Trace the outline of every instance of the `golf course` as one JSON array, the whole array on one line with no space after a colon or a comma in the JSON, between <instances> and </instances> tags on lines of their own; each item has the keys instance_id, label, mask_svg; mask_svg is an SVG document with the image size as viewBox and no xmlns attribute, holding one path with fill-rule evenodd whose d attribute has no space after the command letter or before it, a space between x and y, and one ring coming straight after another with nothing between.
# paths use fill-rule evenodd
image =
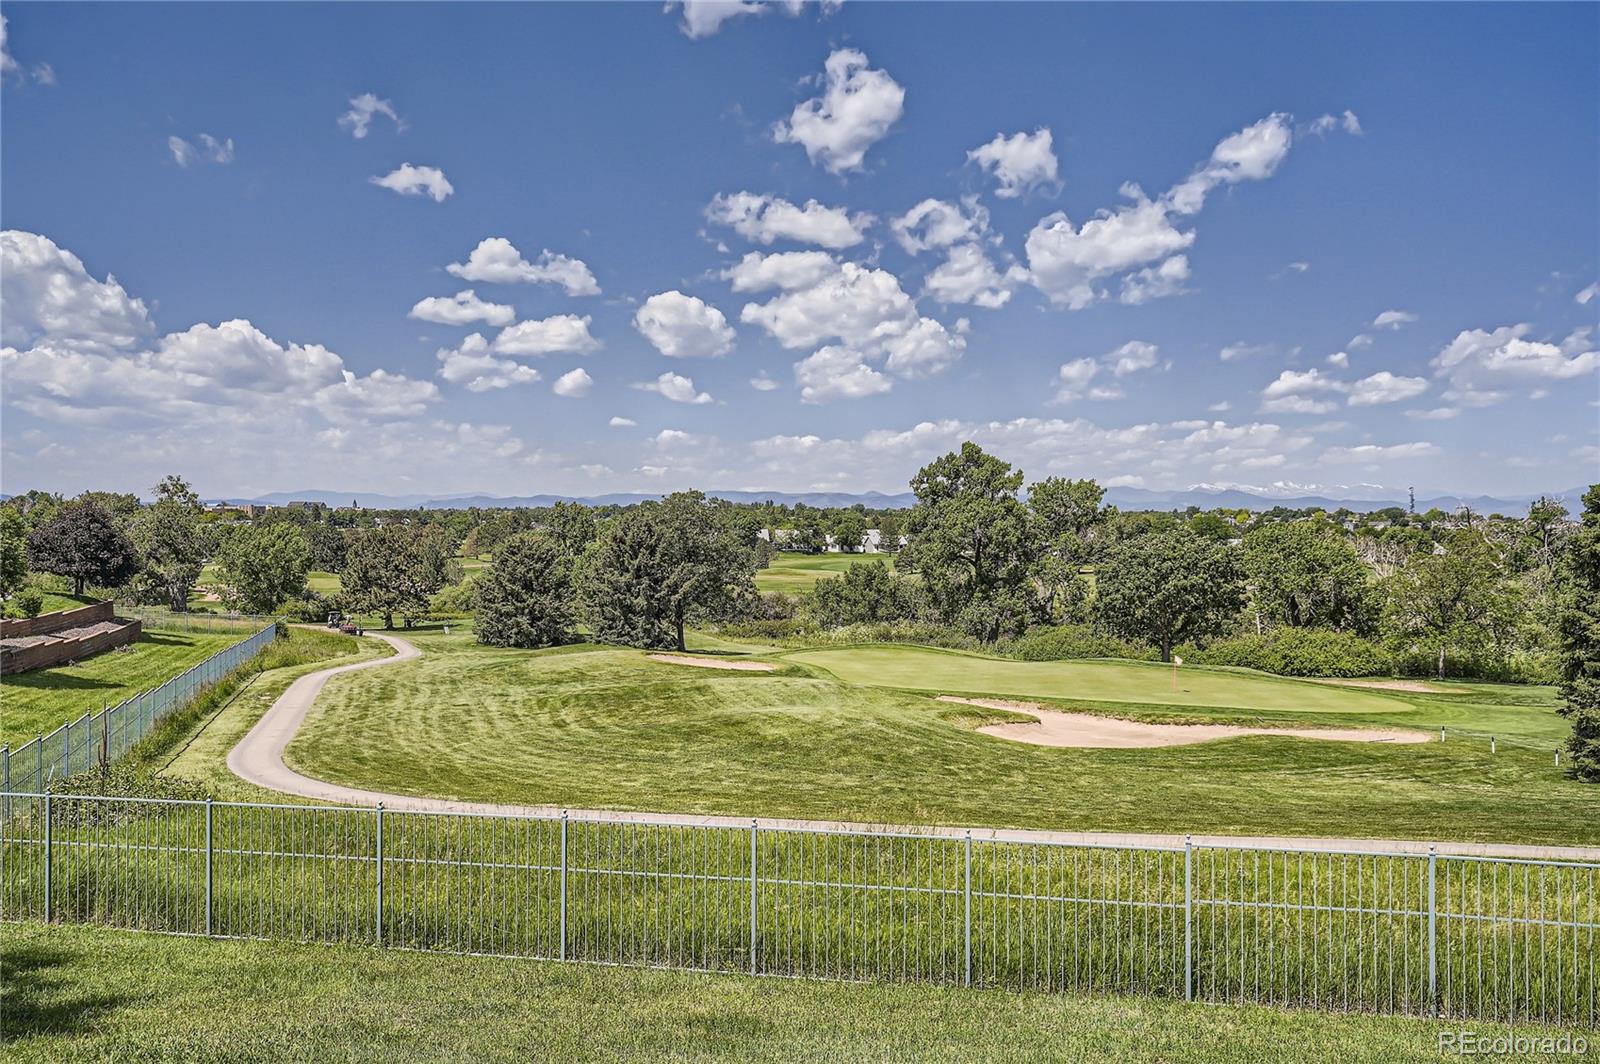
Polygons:
<instances>
[{"instance_id":1,"label":"golf course","mask_svg":"<svg viewBox=\"0 0 1600 1064\"><path fill-rule=\"evenodd\" d=\"M1550 689L1518 688L1510 699L1496 685L1450 684L1448 695L1376 690L1262 676L1238 670L1182 669L1174 696L1169 667L1118 661L1024 663L917 647L874 646L795 651L707 638L690 644L721 659L769 663L773 671L731 671L655 661L640 651L583 644L539 651L484 647L454 624L406 633L419 658L331 678L285 751L287 765L312 779L388 793L487 802L907 824L972 824L1039 829L1421 838L1587 845L1600 841L1600 812L1593 794L1555 769L1550 754L1562 729ZM1158 749L1047 749L978 732L980 725L1031 720L1025 711L951 703L935 694L1036 699L1041 706L1154 722L1227 722L1279 728L1399 728L1435 739L1441 724L1462 737L1417 743L1345 742L1260 734ZM216 781L231 797L258 798L267 793L230 779L220 760L266 706L226 711L172 770ZM1520 739L1489 750L1487 731Z\"/></svg>"}]
</instances>

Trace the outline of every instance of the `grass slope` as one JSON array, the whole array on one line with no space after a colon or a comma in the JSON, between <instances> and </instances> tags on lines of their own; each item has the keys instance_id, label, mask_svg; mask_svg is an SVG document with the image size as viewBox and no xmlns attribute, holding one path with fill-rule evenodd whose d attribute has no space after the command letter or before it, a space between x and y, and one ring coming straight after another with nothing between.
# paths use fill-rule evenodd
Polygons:
<instances>
[{"instance_id":1,"label":"grass slope","mask_svg":"<svg viewBox=\"0 0 1600 1064\"><path fill-rule=\"evenodd\" d=\"M1078 750L1038 748L974 733L971 712L917 693L848 683L794 664L777 673L726 673L651 662L638 651L581 646L537 653L479 647L466 634L409 633L425 654L418 661L333 678L286 756L295 768L315 777L386 791L498 802L851 820L903 824L944 823L1061 829L1466 839L1600 844L1600 791L1571 781L1554 768L1547 752L1460 742L1387 746L1257 736L1161 750ZM1359 705L1376 698L1384 708L1370 715L1381 723L1436 727L1440 699L1361 691ZM1128 703L1123 712L1171 713ZM1326 711L1297 716L1327 724ZM1317 688L1347 698L1349 689ZM1363 719L1353 711L1340 724Z\"/></svg>"},{"instance_id":2,"label":"grass slope","mask_svg":"<svg viewBox=\"0 0 1600 1064\"><path fill-rule=\"evenodd\" d=\"M883 564L891 564L890 556L881 554L839 553L811 554L779 552L773 558L769 567L754 574L756 586L760 591L780 591L790 593L809 592L819 578L841 574L852 564L860 562Z\"/></svg>"},{"instance_id":3,"label":"grass slope","mask_svg":"<svg viewBox=\"0 0 1600 1064\"><path fill-rule=\"evenodd\" d=\"M147 629L130 649L109 651L78 663L30 671L0 680L0 698L4 704L0 717L0 741L15 746L92 710L97 710L154 687L250 634L247 630L232 632L183 632Z\"/></svg>"},{"instance_id":4,"label":"grass slope","mask_svg":"<svg viewBox=\"0 0 1600 1064\"><path fill-rule=\"evenodd\" d=\"M13 1061L315 1060L382 1061L484 1060L1003 1060L1219 1062L1428 1059L1437 1055L1438 1032L1461 1026L1421 1020L1208 1005L1137 998L808 982L309 945L192 940L90 928L8 924L0 956L4 995L0 1034ZM1513 1029L1472 1024L1484 1036L1504 1035Z\"/></svg>"}]
</instances>

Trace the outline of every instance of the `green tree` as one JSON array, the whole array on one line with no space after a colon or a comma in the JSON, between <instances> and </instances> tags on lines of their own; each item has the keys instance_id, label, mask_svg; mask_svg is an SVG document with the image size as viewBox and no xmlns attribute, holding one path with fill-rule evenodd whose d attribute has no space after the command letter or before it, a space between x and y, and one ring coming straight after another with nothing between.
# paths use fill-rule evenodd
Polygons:
<instances>
[{"instance_id":1,"label":"green tree","mask_svg":"<svg viewBox=\"0 0 1600 1064\"><path fill-rule=\"evenodd\" d=\"M820 624L826 627L887 622L915 619L921 611L924 598L919 582L897 575L887 562L863 561L851 564L840 576L818 579L811 594L810 611Z\"/></svg>"},{"instance_id":2,"label":"green tree","mask_svg":"<svg viewBox=\"0 0 1600 1064\"><path fill-rule=\"evenodd\" d=\"M593 509L575 502L558 501L550 509L543 522L561 544L566 552L573 557L580 555L597 534L597 523Z\"/></svg>"},{"instance_id":3,"label":"green tree","mask_svg":"<svg viewBox=\"0 0 1600 1064\"><path fill-rule=\"evenodd\" d=\"M28 537L29 564L33 569L69 578L73 581L75 595L82 596L86 582L110 588L123 584L139 571L139 559L135 547L108 511L93 502L75 502L62 505L49 519L33 528Z\"/></svg>"},{"instance_id":4,"label":"green tree","mask_svg":"<svg viewBox=\"0 0 1600 1064\"><path fill-rule=\"evenodd\" d=\"M918 500L908 519L910 541L899 565L922 575L932 603L946 621L987 642L1025 629L1033 616L1035 598L1028 584L1034 554L1028 509L1018 497L1024 474L970 442L922 468L910 482Z\"/></svg>"},{"instance_id":5,"label":"green tree","mask_svg":"<svg viewBox=\"0 0 1600 1064\"><path fill-rule=\"evenodd\" d=\"M1052 621L1081 620L1081 612L1087 606L1089 585L1080 572L1094 557L1108 512L1101 507L1105 490L1092 479L1072 480L1053 476L1032 486L1029 491L1028 503L1039 544L1035 572L1045 618Z\"/></svg>"},{"instance_id":6,"label":"green tree","mask_svg":"<svg viewBox=\"0 0 1600 1064\"><path fill-rule=\"evenodd\" d=\"M415 620L427 613L433 595L447 584L461 580L461 568L454 560L455 544L448 530L441 526L418 526L391 522L354 534L347 546L345 567L341 575L342 596L353 612L381 614L386 628L393 628L395 614L400 614L407 629L413 626Z\"/></svg>"},{"instance_id":7,"label":"green tree","mask_svg":"<svg viewBox=\"0 0 1600 1064\"><path fill-rule=\"evenodd\" d=\"M832 518L830 531L834 538L834 542L841 552L854 553L861 550L867 531L867 524L864 514L858 509L851 508L838 511Z\"/></svg>"},{"instance_id":8,"label":"green tree","mask_svg":"<svg viewBox=\"0 0 1600 1064\"><path fill-rule=\"evenodd\" d=\"M881 552L898 553L902 547L901 538L905 532L905 523L903 515L897 511L884 511L879 516L877 522L880 537L876 548Z\"/></svg>"},{"instance_id":9,"label":"green tree","mask_svg":"<svg viewBox=\"0 0 1600 1064\"><path fill-rule=\"evenodd\" d=\"M560 539L552 532L540 530L516 534L499 547L489 567L476 582L475 632L478 641L485 645L532 648L561 644L571 640L573 616L572 557Z\"/></svg>"},{"instance_id":10,"label":"green tree","mask_svg":"<svg viewBox=\"0 0 1600 1064\"><path fill-rule=\"evenodd\" d=\"M1572 733L1566 744L1571 774L1582 781L1600 784L1600 483L1590 486L1583 497L1584 506L1578 530L1573 534L1562 566L1564 607L1559 622L1562 651L1562 673L1560 713L1572 720Z\"/></svg>"},{"instance_id":11,"label":"green tree","mask_svg":"<svg viewBox=\"0 0 1600 1064\"><path fill-rule=\"evenodd\" d=\"M27 572L26 524L18 509L10 506L0 506L0 598L8 598L22 585Z\"/></svg>"},{"instance_id":12,"label":"green tree","mask_svg":"<svg viewBox=\"0 0 1600 1064\"><path fill-rule=\"evenodd\" d=\"M1163 661L1170 661L1172 648L1181 642L1208 638L1222 632L1242 604L1241 572L1233 549L1206 539L1186 527L1180 526L1131 538L1111 549L1097 572L1095 612L1100 622L1117 635L1145 640L1159 648Z\"/></svg>"},{"instance_id":13,"label":"green tree","mask_svg":"<svg viewBox=\"0 0 1600 1064\"><path fill-rule=\"evenodd\" d=\"M802 509L797 506L789 536L783 541L783 546L790 551L812 554L823 553L826 549L826 534L820 512L809 507Z\"/></svg>"},{"instance_id":14,"label":"green tree","mask_svg":"<svg viewBox=\"0 0 1600 1064\"><path fill-rule=\"evenodd\" d=\"M1444 678L1450 653L1463 654L1479 653L1498 643L1503 632L1514 622L1515 603L1501 579L1499 550L1474 530L1460 529L1447 536L1437 551L1421 551L1410 556L1403 567L1389 579L1386 615L1392 631L1398 639L1437 656L1437 676Z\"/></svg>"},{"instance_id":15,"label":"green tree","mask_svg":"<svg viewBox=\"0 0 1600 1064\"><path fill-rule=\"evenodd\" d=\"M137 513L131 522L130 536L142 556L145 574L161 591L170 610L186 611L189 591L200 576L210 545L210 538L200 520L202 513L198 497L181 477L174 475L164 479L155 489L155 502Z\"/></svg>"},{"instance_id":16,"label":"green tree","mask_svg":"<svg viewBox=\"0 0 1600 1064\"><path fill-rule=\"evenodd\" d=\"M1322 520L1262 525L1249 531L1243 539L1243 563L1258 616L1271 626L1318 627L1369 633L1375 618L1377 598L1370 571L1338 528Z\"/></svg>"},{"instance_id":17,"label":"green tree","mask_svg":"<svg viewBox=\"0 0 1600 1064\"><path fill-rule=\"evenodd\" d=\"M693 609L717 610L734 595L753 595L753 556L717 518L701 492L683 492L630 508L605 523L585 555L579 570L580 599L596 637L602 641L640 647L685 649L684 633L687 618Z\"/></svg>"},{"instance_id":18,"label":"green tree","mask_svg":"<svg viewBox=\"0 0 1600 1064\"><path fill-rule=\"evenodd\" d=\"M309 551L304 535L298 526L287 521L238 526L224 539L217 553L218 578L223 587L222 599L230 608L251 614L265 614L273 611L284 601L304 595L309 564Z\"/></svg>"}]
</instances>

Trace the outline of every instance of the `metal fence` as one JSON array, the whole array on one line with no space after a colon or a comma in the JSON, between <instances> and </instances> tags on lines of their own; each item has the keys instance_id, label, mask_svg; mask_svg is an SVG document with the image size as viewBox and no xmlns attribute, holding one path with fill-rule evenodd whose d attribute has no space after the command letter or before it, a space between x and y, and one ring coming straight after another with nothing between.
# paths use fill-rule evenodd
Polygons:
<instances>
[{"instance_id":1,"label":"metal fence","mask_svg":"<svg viewBox=\"0 0 1600 1064\"><path fill-rule=\"evenodd\" d=\"M45 791L51 781L88 769L98 762L111 762L124 754L162 719L182 707L270 644L275 636L275 625L270 623L242 641L215 654L159 686L97 712L92 711L14 749L0 746L0 791Z\"/></svg>"},{"instance_id":2,"label":"metal fence","mask_svg":"<svg viewBox=\"0 0 1600 1064\"><path fill-rule=\"evenodd\" d=\"M0 917L86 922L180 934L388 945L412 949L849 980L898 981L1026 989L1136 992L1170 997L1593 1028L1600 1024L1600 864L1387 853L1200 846L1141 848L884 833L470 815L350 808L13 794L10 815L0 827Z\"/></svg>"},{"instance_id":3,"label":"metal fence","mask_svg":"<svg viewBox=\"0 0 1600 1064\"><path fill-rule=\"evenodd\" d=\"M117 615L139 619L146 627L170 631L197 632L255 631L265 624L276 622L277 617L229 612L222 613L176 612L164 607L118 604Z\"/></svg>"}]
</instances>

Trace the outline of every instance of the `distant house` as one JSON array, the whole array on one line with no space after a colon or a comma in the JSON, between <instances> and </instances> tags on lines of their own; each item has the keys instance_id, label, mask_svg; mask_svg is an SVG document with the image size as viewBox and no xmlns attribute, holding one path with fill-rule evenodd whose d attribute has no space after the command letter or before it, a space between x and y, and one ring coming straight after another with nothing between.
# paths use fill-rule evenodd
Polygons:
<instances>
[{"instance_id":1,"label":"distant house","mask_svg":"<svg viewBox=\"0 0 1600 1064\"><path fill-rule=\"evenodd\" d=\"M307 512L313 515L319 515L329 509L328 504L318 501L294 500L287 503L287 508L291 510L298 510Z\"/></svg>"}]
</instances>

